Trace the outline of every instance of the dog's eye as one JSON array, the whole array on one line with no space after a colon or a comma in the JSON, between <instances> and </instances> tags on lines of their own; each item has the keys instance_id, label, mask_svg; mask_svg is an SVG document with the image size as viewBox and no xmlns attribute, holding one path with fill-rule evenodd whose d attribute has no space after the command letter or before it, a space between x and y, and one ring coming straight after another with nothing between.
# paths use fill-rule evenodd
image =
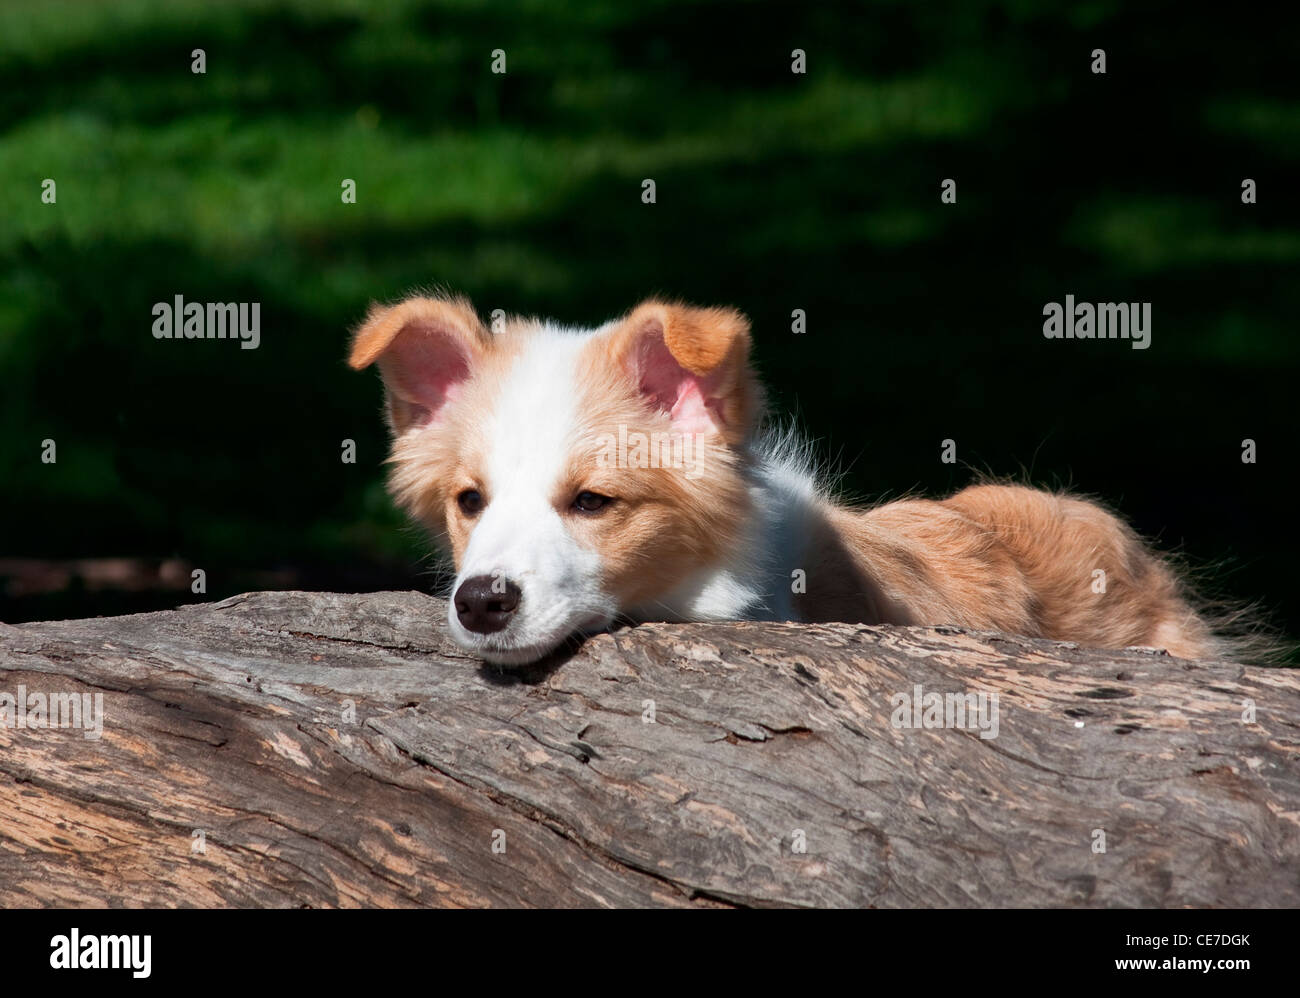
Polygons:
<instances>
[{"instance_id":1,"label":"dog's eye","mask_svg":"<svg viewBox=\"0 0 1300 998\"><path fill-rule=\"evenodd\" d=\"M480 512L484 506L483 496L476 490L470 489L462 492L457 496L458 506L465 515L472 516Z\"/></svg>"},{"instance_id":2,"label":"dog's eye","mask_svg":"<svg viewBox=\"0 0 1300 998\"><path fill-rule=\"evenodd\" d=\"M574 498L573 509L587 513L597 512L613 502L613 498L588 491L582 491Z\"/></svg>"}]
</instances>

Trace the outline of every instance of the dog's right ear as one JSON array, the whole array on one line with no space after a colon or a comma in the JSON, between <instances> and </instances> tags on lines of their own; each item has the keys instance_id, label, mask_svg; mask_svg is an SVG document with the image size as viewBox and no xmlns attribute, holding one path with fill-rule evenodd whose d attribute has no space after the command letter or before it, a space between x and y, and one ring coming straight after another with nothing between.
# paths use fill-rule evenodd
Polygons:
<instances>
[{"instance_id":1,"label":"dog's right ear","mask_svg":"<svg viewBox=\"0 0 1300 998\"><path fill-rule=\"evenodd\" d=\"M431 423L464 382L490 344L491 337L466 299L414 297L390 307L373 305L354 336L348 365L358 371L377 361L386 389L390 424L396 436Z\"/></svg>"}]
</instances>

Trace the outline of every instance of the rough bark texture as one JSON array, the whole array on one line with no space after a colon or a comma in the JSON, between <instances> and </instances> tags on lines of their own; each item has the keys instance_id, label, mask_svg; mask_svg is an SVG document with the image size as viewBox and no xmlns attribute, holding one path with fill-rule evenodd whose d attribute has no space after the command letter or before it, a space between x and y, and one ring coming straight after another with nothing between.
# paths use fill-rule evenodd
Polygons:
<instances>
[{"instance_id":1,"label":"rough bark texture","mask_svg":"<svg viewBox=\"0 0 1300 998\"><path fill-rule=\"evenodd\" d=\"M593 638L565 657L520 673L501 672L457 651L444 632L444 602L411 592L350 595L279 592L132 616L0 627L0 692L103 693L104 733L0 728L0 905L303 906L432 905L1167 906L1300 905L1300 674L1179 659L1147 651L1108 652L960 629L768 624L648 625ZM934 691L998 693L998 737L961 729L894 728L891 695ZM1244 701L1255 703L1255 723L1243 723Z\"/></svg>"}]
</instances>

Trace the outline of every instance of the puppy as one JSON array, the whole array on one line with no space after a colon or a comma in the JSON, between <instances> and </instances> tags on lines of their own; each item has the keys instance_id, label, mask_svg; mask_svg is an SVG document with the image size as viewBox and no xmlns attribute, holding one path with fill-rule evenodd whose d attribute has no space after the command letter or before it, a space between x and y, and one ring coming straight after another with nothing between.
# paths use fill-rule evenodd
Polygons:
<instances>
[{"instance_id":1,"label":"puppy","mask_svg":"<svg viewBox=\"0 0 1300 998\"><path fill-rule=\"evenodd\" d=\"M489 661L509 665L536 661L574 634L602 630L616 621L782 620L951 625L1010 632L1108 648L1155 646L1187 658L1224 656L1232 650L1195 608L1176 574L1123 523L1092 502L1024 487L978 484L942 501L911 499L862 510L837 503L815 476L804 445L791 435L759 432L763 395L750 364L750 328L745 317L731 308L699 308L652 299L594 330L568 329L543 320L514 318L490 332L461 297L414 297L390 307L374 306L355 334L349 361L354 370L379 365L393 440L389 487L397 503L449 547L456 569L448 625L456 642Z\"/></svg>"}]
</instances>

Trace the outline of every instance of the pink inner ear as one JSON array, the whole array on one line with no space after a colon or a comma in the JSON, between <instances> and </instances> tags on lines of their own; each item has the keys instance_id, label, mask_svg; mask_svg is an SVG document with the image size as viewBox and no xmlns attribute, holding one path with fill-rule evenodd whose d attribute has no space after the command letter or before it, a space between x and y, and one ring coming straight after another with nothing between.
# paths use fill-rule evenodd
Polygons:
<instances>
[{"instance_id":1,"label":"pink inner ear","mask_svg":"<svg viewBox=\"0 0 1300 998\"><path fill-rule=\"evenodd\" d=\"M710 394L716 387L717 378L713 376L699 376L682 367L672 355L663 341L661 328L653 327L642 340L636 355L636 372L641 393L657 408L668 411L674 428L685 433L716 433L722 425L721 401Z\"/></svg>"},{"instance_id":2,"label":"pink inner ear","mask_svg":"<svg viewBox=\"0 0 1300 998\"><path fill-rule=\"evenodd\" d=\"M411 326L399 333L379 362L385 381L395 396L419 408L413 425L422 426L432 422L470 376L470 359L465 349L453 336L438 328Z\"/></svg>"}]
</instances>

